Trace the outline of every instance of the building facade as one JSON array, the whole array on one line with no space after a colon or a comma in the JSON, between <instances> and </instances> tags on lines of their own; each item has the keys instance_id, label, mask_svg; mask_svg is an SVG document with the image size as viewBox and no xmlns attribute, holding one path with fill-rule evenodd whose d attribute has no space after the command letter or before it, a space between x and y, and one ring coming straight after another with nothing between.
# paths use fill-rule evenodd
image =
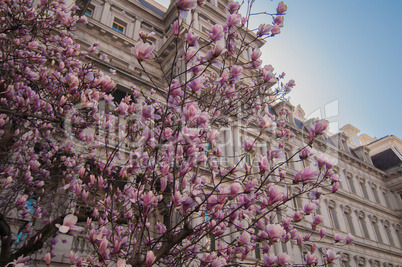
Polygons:
<instances>
[{"instance_id":1,"label":"building facade","mask_svg":"<svg viewBox=\"0 0 402 267\"><path fill-rule=\"evenodd\" d=\"M348 124L338 133L317 140L314 152L318 155L325 155L336 162L334 169L341 179L339 191L335 194L324 195L318 213L324 217L323 225L329 239L338 234L345 235L351 232L355 238L352 245L335 248L341 259L330 266L352 267L357 266L373 267L377 266L390 267L402 266L402 185L402 141L393 135L376 140L367 135L358 135L359 130ZM167 69L175 48L174 40L171 26L177 15L174 7L165 8L152 0L78 0L77 3L88 20L88 25L79 25L76 34L79 42L84 50L89 48L93 43L98 43L98 54L90 54L88 59L106 73L112 68L116 74L112 77L117 84L115 99L123 98L133 84L150 89L150 77L145 74L136 59L132 56L131 49L139 39L139 32L155 33L151 39L156 48L155 51L161 60L162 69ZM304 112L300 107L296 108L288 102L281 102L272 106L272 114L278 114L283 107L291 112L287 124L296 137L285 148L287 155L293 155L301 147L305 146L313 119L306 119ZM226 19L226 0L207 0L204 9L198 9L182 20L201 36L206 35L210 26L216 23L223 23ZM84 238L64 235L67 242L57 247L54 254L61 255L53 259L54 264L69 264L69 251L84 255L91 250ZM234 156L241 154L240 147L241 132L234 127L223 133L223 143L230 141L236 145L223 147L224 154ZM274 246L275 252L284 251L291 255L294 263L304 262L304 249L296 244L290 242L285 245ZM163 74L157 62L147 63L147 69L153 69L151 78L163 86ZM305 166L302 160L292 160L284 167L289 175L294 175ZM270 147L269 137L265 137L266 147L259 148L264 154ZM241 54L246 60L250 57L253 46ZM306 199L299 199L292 204L300 207L306 203ZM264 44L263 40L252 44L256 47ZM319 264L325 264L324 258L319 258ZM257 261L261 255L256 252L254 256ZM304 227L310 227L307 220ZM319 251L322 256L325 251Z\"/></svg>"}]
</instances>

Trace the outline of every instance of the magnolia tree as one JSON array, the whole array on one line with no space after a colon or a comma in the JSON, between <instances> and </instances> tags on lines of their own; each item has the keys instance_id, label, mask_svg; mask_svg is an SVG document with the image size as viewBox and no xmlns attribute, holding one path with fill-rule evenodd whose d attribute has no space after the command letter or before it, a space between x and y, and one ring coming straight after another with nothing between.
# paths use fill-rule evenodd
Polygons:
<instances>
[{"instance_id":1,"label":"magnolia tree","mask_svg":"<svg viewBox=\"0 0 402 267\"><path fill-rule=\"evenodd\" d=\"M51 265L56 245L64 242L62 234L81 235L93 248L85 255L70 253L71 265L114 266L230 266L239 265L286 266L296 263L287 254L273 249L276 244L293 242L310 248L301 265L318 265L318 256L314 252L319 244L331 241L320 226L324 218L316 213L320 195L337 191L339 184L331 163L321 157L292 176L284 171L287 161L303 161L312 157L311 149L316 139L325 132L328 122L320 121L311 127L307 144L285 160L282 148L295 136L285 127L289 111L283 109L276 115L269 113L269 106L282 100L295 84L293 80L281 82L285 75L276 76L271 65L261 66L261 52L255 47L246 60L240 55L255 43L279 33L287 7L282 1L273 13L263 12L273 20L253 30L248 29L249 18L253 15L253 2L227 4L227 22L211 26L206 42L183 19L204 5L203 1L185 0L176 2L177 19L172 26L176 47L169 69L160 63L163 80L153 81L151 74L148 88L133 86L131 92L118 103L113 98L114 82L93 66L87 56L75 42L72 32L78 22L86 23L86 19L74 16L77 6L67 7L63 0L56 1L42 0L35 8L29 0L0 1L0 206L1 266L21 266L40 259ZM153 35L140 32L140 38L131 52L145 73L151 73L150 62L162 62L148 40ZM234 127L244 132L240 153L228 158L222 151L224 146L234 145L221 140L222 130ZM293 198L302 196L309 200L305 206L295 209L291 204ZM338 245L351 242L353 237L336 235L331 242ZM327 264L339 258L333 249L328 249L325 256ZM261 152L260 148L268 139L275 149ZM290 189L297 186L300 190L297 195L290 194ZM96 44L89 48L89 53L96 52ZM261 256L257 260L253 255L257 249ZM244 9L245 17L238 12Z\"/></svg>"}]
</instances>

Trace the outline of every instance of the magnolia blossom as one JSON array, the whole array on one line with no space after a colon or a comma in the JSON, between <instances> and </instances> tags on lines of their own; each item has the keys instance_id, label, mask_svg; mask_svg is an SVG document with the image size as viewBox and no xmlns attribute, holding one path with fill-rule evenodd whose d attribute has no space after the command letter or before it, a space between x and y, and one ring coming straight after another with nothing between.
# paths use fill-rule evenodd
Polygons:
<instances>
[{"instance_id":1,"label":"magnolia blossom","mask_svg":"<svg viewBox=\"0 0 402 267\"><path fill-rule=\"evenodd\" d=\"M328 121L324 120L320 120L314 125L310 127L310 131L309 140L312 141L314 137L314 136L318 136L323 134L328 127L329 125Z\"/></svg>"},{"instance_id":2,"label":"magnolia blossom","mask_svg":"<svg viewBox=\"0 0 402 267\"><path fill-rule=\"evenodd\" d=\"M313 265L319 264L318 263L318 256L315 254L311 254L310 251L305 255L305 263L310 266Z\"/></svg>"},{"instance_id":3,"label":"magnolia blossom","mask_svg":"<svg viewBox=\"0 0 402 267\"><path fill-rule=\"evenodd\" d=\"M84 228L74 225L77 223L78 219L75 215L71 214L68 214L63 220L63 225L57 224L54 225L58 228L61 233L66 233L70 231L82 231Z\"/></svg>"},{"instance_id":4,"label":"magnolia blossom","mask_svg":"<svg viewBox=\"0 0 402 267\"><path fill-rule=\"evenodd\" d=\"M258 29L257 34L258 36L262 36L270 33L272 29L273 26L268 24L261 24Z\"/></svg>"},{"instance_id":5,"label":"magnolia blossom","mask_svg":"<svg viewBox=\"0 0 402 267\"><path fill-rule=\"evenodd\" d=\"M264 129L270 129L274 130L276 128L276 124L272 119L272 118L267 115L266 115L260 120L259 125L259 126L263 128Z\"/></svg>"},{"instance_id":6,"label":"magnolia blossom","mask_svg":"<svg viewBox=\"0 0 402 267\"><path fill-rule=\"evenodd\" d=\"M340 258L340 256L336 254L336 253L333 248L329 248L325 253L325 257L328 262L330 263L339 258Z\"/></svg>"},{"instance_id":7,"label":"magnolia blossom","mask_svg":"<svg viewBox=\"0 0 402 267\"><path fill-rule=\"evenodd\" d=\"M300 159L305 159L311 156L312 155L314 154L311 152L311 148L308 146L304 148L299 154Z\"/></svg>"},{"instance_id":8,"label":"magnolia blossom","mask_svg":"<svg viewBox=\"0 0 402 267\"><path fill-rule=\"evenodd\" d=\"M149 267L153 265L151 264L153 264L155 260L155 256L153 252L152 251L148 251L146 255L146 266Z\"/></svg>"},{"instance_id":9,"label":"magnolia blossom","mask_svg":"<svg viewBox=\"0 0 402 267\"><path fill-rule=\"evenodd\" d=\"M191 9L193 9L195 8L197 4L197 0L178 0L177 3L177 5L180 10L187 11Z\"/></svg>"},{"instance_id":10,"label":"magnolia blossom","mask_svg":"<svg viewBox=\"0 0 402 267\"><path fill-rule=\"evenodd\" d=\"M250 234L248 232L244 231L238 238L238 242L243 246L248 245L250 242Z\"/></svg>"},{"instance_id":11,"label":"magnolia blossom","mask_svg":"<svg viewBox=\"0 0 402 267\"><path fill-rule=\"evenodd\" d=\"M211 27L209 31L209 37L214 41L219 41L223 39L224 35L224 33L223 26L221 25L216 24Z\"/></svg>"},{"instance_id":12,"label":"magnolia blossom","mask_svg":"<svg viewBox=\"0 0 402 267\"><path fill-rule=\"evenodd\" d=\"M316 204L315 204L311 202L306 204L305 205L303 210L306 215L308 215L312 213L312 212L316 210L317 206L316 208Z\"/></svg>"},{"instance_id":13,"label":"magnolia blossom","mask_svg":"<svg viewBox=\"0 0 402 267\"><path fill-rule=\"evenodd\" d=\"M352 243L354 240L354 236L353 238L352 234L348 233L345 239L345 243L348 244Z\"/></svg>"},{"instance_id":14,"label":"magnolia blossom","mask_svg":"<svg viewBox=\"0 0 402 267\"><path fill-rule=\"evenodd\" d=\"M50 252L47 252L45 256L45 263L48 265L50 265L51 261L51 256Z\"/></svg>"},{"instance_id":15,"label":"magnolia blossom","mask_svg":"<svg viewBox=\"0 0 402 267\"><path fill-rule=\"evenodd\" d=\"M277 10L277 14L284 14L282 13L286 12L287 8L287 5L283 3L285 2L281 1L278 5L277 9L275 10Z\"/></svg>"},{"instance_id":16,"label":"magnolia blossom","mask_svg":"<svg viewBox=\"0 0 402 267\"><path fill-rule=\"evenodd\" d=\"M290 256L285 253L281 252L279 253L278 253L277 257L277 261L279 265L284 266L288 266L290 262Z\"/></svg>"},{"instance_id":17,"label":"magnolia blossom","mask_svg":"<svg viewBox=\"0 0 402 267\"><path fill-rule=\"evenodd\" d=\"M284 230L282 226L278 224L269 224L265 229L265 230L268 234L269 238L271 241L271 242L275 242L277 241L282 237L283 233Z\"/></svg>"},{"instance_id":18,"label":"magnolia blossom","mask_svg":"<svg viewBox=\"0 0 402 267\"><path fill-rule=\"evenodd\" d=\"M314 167L310 165L301 171L298 172L295 176L294 180L296 183L303 182L303 183L314 182L317 178L319 173Z\"/></svg>"},{"instance_id":19,"label":"magnolia blossom","mask_svg":"<svg viewBox=\"0 0 402 267\"><path fill-rule=\"evenodd\" d=\"M245 151L248 152L252 151L254 147L255 143L255 140L254 140L250 138L246 138L244 139L243 140L243 146Z\"/></svg>"},{"instance_id":20,"label":"magnolia blossom","mask_svg":"<svg viewBox=\"0 0 402 267\"><path fill-rule=\"evenodd\" d=\"M140 62L154 58L153 51L155 47L154 45L150 45L149 43L145 43L142 41L138 42L137 43L131 50L135 58Z\"/></svg>"},{"instance_id":21,"label":"magnolia blossom","mask_svg":"<svg viewBox=\"0 0 402 267\"><path fill-rule=\"evenodd\" d=\"M273 254L270 254L269 256L265 254L263 258L263 262L264 266L272 266L276 265L277 261L277 257Z\"/></svg>"}]
</instances>

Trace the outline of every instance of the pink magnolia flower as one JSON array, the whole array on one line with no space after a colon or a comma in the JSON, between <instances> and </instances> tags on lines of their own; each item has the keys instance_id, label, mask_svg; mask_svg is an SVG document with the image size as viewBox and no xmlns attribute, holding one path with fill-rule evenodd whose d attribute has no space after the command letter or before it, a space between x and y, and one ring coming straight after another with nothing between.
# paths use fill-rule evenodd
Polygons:
<instances>
[{"instance_id":1,"label":"pink magnolia flower","mask_svg":"<svg viewBox=\"0 0 402 267\"><path fill-rule=\"evenodd\" d=\"M294 179L295 183L304 182L302 183L314 182L317 178L319 173L314 167L310 165L301 171L296 174Z\"/></svg>"},{"instance_id":2,"label":"pink magnolia flower","mask_svg":"<svg viewBox=\"0 0 402 267\"><path fill-rule=\"evenodd\" d=\"M330 263L339 258L340 256L336 254L336 252L332 249L334 248L330 248L326 251L325 256L326 260Z\"/></svg>"},{"instance_id":3,"label":"pink magnolia flower","mask_svg":"<svg viewBox=\"0 0 402 267\"><path fill-rule=\"evenodd\" d=\"M328 127L329 125L328 121L324 120L319 120L315 125L311 126L311 129L309 137L310 142L312 140L314 136L318 136L323 134Z\"/></svg>"},{"instance_id":4,"label":"pink magnolia flower","mask_svg":"<svg viewBox=\"0 0 402 267\"><path fill-rule=\"evenodd\" d=\"M235 65L233 66L232 67L231 73L234 78L234 81L237 82L240 80L240 76L239 76L243 70L244 69L240 66Z\"/></svg>"},{"instance_id":5,"label":"pink magnolia flower","mask_svg":"<svg viewBox=\"0 0 402 267\"><path fill-rule=\"evenodd\" d=\"M332 192L334 193L338 191L339 187L339 183L340 184L338 181L334 183L332 187Z\"/></svg>"},{"instance_id":6,"label":"pink magnolia flower","mask_svg":"<svg viewBox=\"0 0 402 267\"><path fill-rule=\"evenodd\" d=\"M263 262L264 266L272 266L276 265L277 259L277 257L273 254L269 255L268 257L268 255L264 255Z\"/></svg>"},{"instance_id":7,"label":"pink magnolia flower","mask_svg":"<svg viewBox=\"0 0 402 267\"><path fill-rule=\"evenodd\" d=\"M305 159L313 155L312 151L311 153L311 148L308 146L304 148L299 154L300 159Z\"/></svg>"},{"instance_id":8,"label":"pink magnolia flower","mask_svg":"<svg viewBox=\"0 0 402 267\"><path fill-rule=\"evenodd\" d=\"M223 26L221 25L216 24L211 27L209 31L209 37L214 41L218 41L224 38L224 33Z\"/></svg>"},{"instance_id":9,"label":"pink magnolia flower","mask_svg":"<svg viewBox=\"0 0 402 267\"><path fill-rule=\"evenodd\" d=\"M267 157L265 157L262 155L261 155L258 163L259 163L260 174L261 173L263 173L270 170L270 167Z\"/></svg>"},{"instance_id":10,"label":"pink magnolia flower","mask_svg":"<svg viewBox=\"0 0 402 267\"><path fill-rule=\"evenodd\" d=\"M276 124L272 119L272 118L267 115L265 115L261 120L258 125L264 129L270 129L274 130L276 128Z\"/></svg>"},{"instance_id":11,"label":"pink magnolia flower","mask_svg":"<svg viewBox=\"0 0 402 267\"><path fill-rule=\"evenodd\" d=\"M178 8L183 11L189 11L190 9L194 9L196 7L197 1L198 0L178 0L177 3Z\"/></svg>"},{"instance_id":12,"label":"pink magnolia flower","mask_svg":"<svg viewBox=\"0 0 402 267\"><path fill-rule=\"evenodd\" d=\"M318 264L318 256L316 254L312 254L309 252L308 252L305 257L305 263L310 266L314 264L314 265Z\"/></svg>"},{"instance_id":13,"label":"pink magnolia flower","mask_svg":"<svg viewBox=\"0 0 402 267\"><path fill-rule=\"evenodd\" d=\"M315 224L319 224L323 222L323 216L318 214L319 215L315 215L313 219L313 223Z\"/></svg>"},{"instance_id":14,"label":"pink magnolia flower","mask_svg":"<svg viewBox=\"0 0 402 267\"><path fill-rule=\"evenodd\" d=\"M98 250L98 251L100 255L104 255L107 249L108 245L108 241L105 235L99 245Z\"/></svg>"},{"instance_id":15,"label":"pink magnolia flower","mask_svg":"<svg viewBox=\"0 0 402 267\"><path fill-rule=\"evenodd\" d=\"M274 23L280 27L283 27L284 16L276 16L274 19Z\"/></svg>"},{"instance_id":16,"label":"pink magnolia flower","mask_svg":"<svg viewBox=\"0 0 402 267\"><path fill-rule=\"evenodd\" d=\"M326 232L327 231L323 228L321 228L319 232L320 237L323 238L325 236Z\"/></svg>"},{"instance_id":17,"label":"pink magnolia flower","mask_svg":"<svg viewBox=\"0 0 402 267\"><path fill-rule=\"evenodd\" d=\"M278 202L283 199L283 194L279 189L274 186L271 186L269 189L269 199L268 204L272 206L274 204Z\"/></svg>"},{"instance_id":18,"label":"pink magnolia flower","mask_svg":"<svg viewBox=\"0 0 402 267\"><path fill-rule=\"evenodd\" d=\"M239 14L236 13L232 14L228 14L227 17L226 25L230 27L237 26L241 21L241 17L243 17Z\"/></svg>"},{"instance_id":19,"label":"pink magnolia flower","mask_svg":"<svg viewBox=\"0 0 402 267\"><path fill-rule=\"evenodd\" d=\"M279 34L280 33L280 29L279 25L275 24L272 28L271 30L271 34L274 35Z\"/></svg>"},{"instance_id":20,"label":"pink magnolia flower","mask_svg":"<svg viewBox=\"0 0 402 267\"><path fill-rule=\"evenodd\" d=\"M51 261L51 256L50 252L47 252L45 256L45 263L48 265L50 265Z\"/></svg>"},{"instance_id":21,"label":"pink magnolia flower","mask_svg":"<svg viewBox=\"0 0 402 267\"><path fill-rule=\"evenodd\" d=\"M151 264L153 264L155 260L155 256L153 252L152 251L148 251L146 257L146 266L149 267L153 265Z\"/></svg>"},{"instance_id":22,"label":"pink magnolia flower","mask_svg":"<svg viewBox=\"0 0 402 267\"><path fill-rule=\"evenodd\" d=\"M345 239L346 244L349 244L353 242L354 240L354 236L353 238L352 234L348 233Z\"/></svg>"},{"instance_id":23,"label":"pink magnolia flower","mask_svg":"<svg viewBox=\"0 0 402 267\"><path fill-rule=\"evenodd\" d=\"M60 229L58 230L62 233L66 233L70 231L82 231L83 229L82 227L76 226L74 225L77 223L78 219L75 215L71 214L68 214L63 220L63 225L57 224L55 226Z\"/></svg>"},{"instance_id":24,"label":"pink magnolia flower","mask_svg":"<svg viewBox=\"0 0 402 267\"><path fill-rule=\"evenodd\" d=\"M297 211L295 212L294 212L293 216L293 220L294 222L298 222L302 220L304 217L303 213L299 212L301 211Z\"/></svg>"},{"instance_id":25,"label":"pink magnolia flower","mask_svg":"<svg viewBox=\"0 0 402 267\"><path fill-rule=\"evenodd\" d=\"M198 43L199 35L195 33L190 29L187 34L187 42L189 46L198 46Z\"/></svg>"},{"instance_id":26,"label":"pink magnolia flower","mask_svg":"<svg viewBox=\"0 0 402 267\"><path fill-rule=\"evenodd\" d=\"M227 10L228 10L230 14L237 13L238 9L239 11L240 6L238 2L230 2L227 6Z\"/></svg>"},{"instance_id":27,"label":"pink magnolia flower","mask_svg":"<svg viewBox=\"0 0 402 267\"><path fill-rule=\"evenodd\" d=\"M288 266L290 263L290 256L285 253L281 252L279 253L278 253L277 257L277 261L280 266Z\"/></svg>"},{"instance_id":28,"label":"pink magnolia flower","mask_svg":"<svg viewBox=\"0 0 402 267\"><path fill-rule=\"evenodd\" d=\"M269 24L261 24L258 29L257 34L258 36L262 36L270 33L272 29L273 26Z\"/></svg>"},{"instance_id":29,"label":"pink magnolia flower","mask_svg":"<svg viewBox=\"0 0 402 267\"><path fill-rule=\"evenodd\" d=\"M173 31L175 36L178 36L179 35L180 25L178 20L175 20L173 24Z\"/></svg>"},{"instance_id":30,"label":"pink magnolia flower","mask_svg":"<svg viewBox=\"0 0 402 267\"><path fill-rule=\"evenodd\" d=\"M149 43L145 43L142 41L138 42L137 43L131 50L135 58L140 62L154 58L153 51L155 47L154 45L150 45Z\"/></svg>"},{"instance_id":31,"label":"pink magnolia flower","mask_svg":"<svg viewBox=\"0 0 402 267\"><path fill-rule=\"evenodd\" d=\"M316 190L311 192L310 194L310 198L315 199L319 199L320 197L323 193L321 188L317 188Z\"/></svg>"},{"instance_id":32,"label":"pink magnolia flower","mask_svg":"<svg viewBox=\"0 0 402 267\"><path fill-rule=\"evenodd\" d=\"M278 224L269 224L265 229L265 230L268 234L269 238L272 242L276 242L277 241L282 237L283 233L284 230L282 226Z\"/></svg>"},{"instance_id":33,"label":"pink magnolia flower","mask_svg":"<svg viewBox=\"0 0 402 267\"><path fill-rule=\"evenodd\" d=\"M287 5L283 3L285 2L281 1L278 5L277 10L276 8L277 14L284 14L282 13L286 12L287 8Z\"/></svg>"},{"instance_id":34,"label":"pink magnolia flower","mask_svg":"<svg viewBox=\"0 0 402 267\"><path fill-rule=\"evenodd\" d=\"M306 215L308 215L312 213L312 212L316 210L317 207L316 204L315 204L311 202L309 203L308 203L305 205L303 210Z\"/></svg>"},{"instance_id":35,"label":"pink magnolia flower","mask_svg":"<svg viewBox=\"0 0 402 267\"><path fill-rule=\"evenodd\" d=\"M209 60L213 59L219 56L226 51L225 45L220 42L218 42L212 49L207 52L206 59Z\"/></svg>"},{"instance_id":36,"label":"pink magnolia flower","mask_svg":"<svg viewBox=\"0 0 402 267\"><path fill-rule=\"evenodd\" d=\"M248 232L244 231L238 238L238 242L243 246L248 245L250 242L250 234Z\"/></svg>"},{"instance_id":37,"label":"pink magnolia flower","mask_svg":"<svg viewBox=\"0 0 402 267\"><path fill-rule=\"evenodd\" d=\"M335 234L334 239L334 240L336 243L344 241L343 237L339 234Z\"/></svg>"},{"instance_id":38,"label":"pink magnolia flower","mask_svg":"<svg viewBox=\"0 0 402 267\"><path fill-rule=\"evenodd\" d=\"M233 198L238 195L238 194L242 188L241 184L240 184L236 182L234 183L230 186L230 197Z\"/></svg>"},{"instance_id":39,"label":"pink magnolia flower","mask_svg":"<svg viewBox=\"0 0 402 267\"><path fill-rule=\"evenodd\" d=\"M247 138L243 139L243 146L245 151L248 152L252 151L254 147L255 142L256 141L251 138Z\"/></svg>"}]
</instances>

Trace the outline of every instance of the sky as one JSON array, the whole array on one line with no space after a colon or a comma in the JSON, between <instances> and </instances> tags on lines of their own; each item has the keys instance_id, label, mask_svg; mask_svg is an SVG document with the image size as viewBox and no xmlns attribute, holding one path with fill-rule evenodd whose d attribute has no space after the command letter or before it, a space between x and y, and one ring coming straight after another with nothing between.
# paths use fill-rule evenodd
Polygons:
<instances>
[{"instance_id":1,"label":"sky","mask_svg":"<svg viewBox=\"0 0 402 267\"><path fill-rule=\"evenodd\" d=\"M294 79L297 85L290 94L290 102L296 106L300 104L307 116L326 118L331 122L331 132L335 132L344 125L351 124L360 130L360 134L365 133L373 137L380 138L387 135L395 135L402 139L402 86L400 80L402 76L402 17L400 13L402 9L402 0L284 0L288 7L281 34L269 39L262 49L264 64L272 64L278 74L285 71L287 79ZM256 9L274 12L279 0L256 0ZM271 23L272 19L266 16L257 17L258 23Z\"/></svg>"}]
</instances>

